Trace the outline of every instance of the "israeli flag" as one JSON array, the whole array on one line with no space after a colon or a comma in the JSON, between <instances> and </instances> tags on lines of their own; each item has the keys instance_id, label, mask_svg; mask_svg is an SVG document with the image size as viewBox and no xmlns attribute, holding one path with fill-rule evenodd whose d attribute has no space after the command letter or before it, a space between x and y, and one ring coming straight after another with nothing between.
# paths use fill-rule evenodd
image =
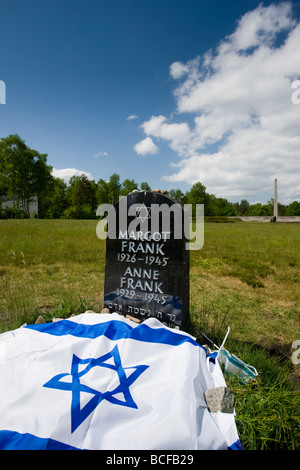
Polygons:
<instances>
[{"instance_id":1,"label":"israeli flag","mask_svg":"<svg viewBox=\"0 0 300 470\"><path fill-rule=\"evenodd\" d=\"M0 335L0 449L51 449L158 450L241 449L233 413L210 413L203 392L221 385L226 385L219 364L206 354L206 350L187 333L165 327L157 319L151 318L138 325L118 314L98 314L86 313L69 319L51 323L24 326Z\"/></svg>"}]
</instances>

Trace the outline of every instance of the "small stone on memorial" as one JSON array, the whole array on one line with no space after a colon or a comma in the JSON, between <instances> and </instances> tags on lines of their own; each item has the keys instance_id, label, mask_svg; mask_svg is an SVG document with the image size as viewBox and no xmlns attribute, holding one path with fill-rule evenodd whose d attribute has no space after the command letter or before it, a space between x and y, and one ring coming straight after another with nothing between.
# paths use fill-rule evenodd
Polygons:
<instances>
[{"instance_id":1,"label":"small stone on memorial","mask_svg":"<svg viewBox=\"0 0 300 470\"><path fill-rule=\"evenodd\" d=\"M40 315L37 319L36 318L35 324L39 324L46 323L45 319Z\"/></svg>"},{"instance_id":2,"label":"small stone on memorial","mask_svg":"<svg viewBox=\"0 0 300 470\"><path fill-rule=\"evenodd\" d=\"M130 320L135 322L136 323L141 323L141 320L135 317L128 315L127 315L124 317Z\"/></svg>"},{"instance_id":3,"label":"small stone on memorial","mask_svg":"<svg viewBox=\"0 0 300 470\"><path fill-rule=\"evenodd\" d=\"M103 308L101 312L101 313L105 314L109 314L110 312L111 311L107 308Z\"/></svg>"},{"instance_id":4,"label":"small stone on memorial","mask_svg":"<svg viewBox=\"0 0 300 470\"><path fill-rule=\"evenodd\" d=\"M225 386L221 386L208 390L204 393L206 402L208 406L210 412L217 412L219 411L225 413L234 413L234 393Z\"/></svg>"}]
</instances>

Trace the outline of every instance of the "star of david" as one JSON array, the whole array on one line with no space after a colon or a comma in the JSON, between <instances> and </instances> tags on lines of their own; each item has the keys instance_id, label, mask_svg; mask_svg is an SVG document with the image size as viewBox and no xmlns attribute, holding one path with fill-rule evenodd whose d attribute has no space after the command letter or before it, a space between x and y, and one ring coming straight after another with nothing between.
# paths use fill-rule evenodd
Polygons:
<instances>
[{"instance_id":1,"label":"star of david","mask_svg":"<svg viewBox=\"0 0 300 470\"><path fill-rule=\"evenodd\" d=\"M145 220L150 218L150 215L151 207L146 207L144 203L139 207L136 207L136 214L137 218L141 219L142 222L146 221Z\"/></svg>"},{"instance_id":2,"label":"star of david","mask_svg":"<svg viewBox=\"0 0 300 470\"><path fill-rule=\"evenodd\" d=\"M111 351L97 358L82 359L73 354L71 369L71 373L62 373L55 376L42 386L45 387L72 392L71 413L71 433L73 433L104 399L113 404L137 409L138 407L133 399L129 388L149 366L147 365L139 365L131 367L123 367L117 344ZM110 391L101 392L86 385L79 381L85 375L93 368L97 366L110 369L117 373L119 381L117 387ZM90 393L92 397L81 409L80 402L80 394L83 392ZM126 377L125 369L135 369L130 375ZM71 376L71 382L62 380L66 376ZM124 399L115 398L117 394L122 394ZM86 367L82 368L83 364Z\"/></svg>"}]
</instances>

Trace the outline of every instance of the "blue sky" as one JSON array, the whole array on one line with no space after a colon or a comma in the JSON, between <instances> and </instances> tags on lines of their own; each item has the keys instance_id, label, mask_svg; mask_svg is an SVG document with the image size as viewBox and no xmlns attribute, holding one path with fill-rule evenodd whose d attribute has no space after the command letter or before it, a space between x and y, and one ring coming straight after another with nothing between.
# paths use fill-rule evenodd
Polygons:
<instances>
[{"instance_id":1,"label":"blue sky","mask_svg":"<svg viewBox=\"0 0 300 470\"><path fill-rule=\"evenodd\" d=\"M0 138L17 132L30 147L47 154L55 175L64 177L85 172L92 180L107 179L114 173L119 173L121 181L129 177L139 183L147 181L153 189L179 188L186 192L196 181L201 181L210 193L236 202L245 198L252 202L265 202L273 196L274 177L278 178L279 200L286 203L300 198L300 105L293 104L291 83L300 78L300 6L298 1L290 3L246 1L156 0L111 0L61 1L10 0L0 2L0 79L6 84L6 103L0 105Z\"/></svg>"}]
</instances>

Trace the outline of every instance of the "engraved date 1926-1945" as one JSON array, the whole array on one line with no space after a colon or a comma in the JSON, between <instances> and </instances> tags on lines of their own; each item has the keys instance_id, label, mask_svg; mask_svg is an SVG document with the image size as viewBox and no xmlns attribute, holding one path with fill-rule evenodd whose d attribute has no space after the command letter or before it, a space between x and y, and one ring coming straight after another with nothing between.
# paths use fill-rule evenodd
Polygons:
<instances>
[{"instance_id":1,"label":"engraved date 1926-1945","mask_svg":"<svg viewBox=\"0 0 300 470\"><path fill-rule=\"evenodd\" d=\"M167 265L168 261L169 258L167 257L153 256L152 254L151 256L147 255L143 257L137 257L136 254L130 255L132 254L126 253L118 253L117 256L117 261L123 262L134 263L137 261L143 261L145 264L150 265L155 264L163 267Z\"/></svg>"}]
</instances>

